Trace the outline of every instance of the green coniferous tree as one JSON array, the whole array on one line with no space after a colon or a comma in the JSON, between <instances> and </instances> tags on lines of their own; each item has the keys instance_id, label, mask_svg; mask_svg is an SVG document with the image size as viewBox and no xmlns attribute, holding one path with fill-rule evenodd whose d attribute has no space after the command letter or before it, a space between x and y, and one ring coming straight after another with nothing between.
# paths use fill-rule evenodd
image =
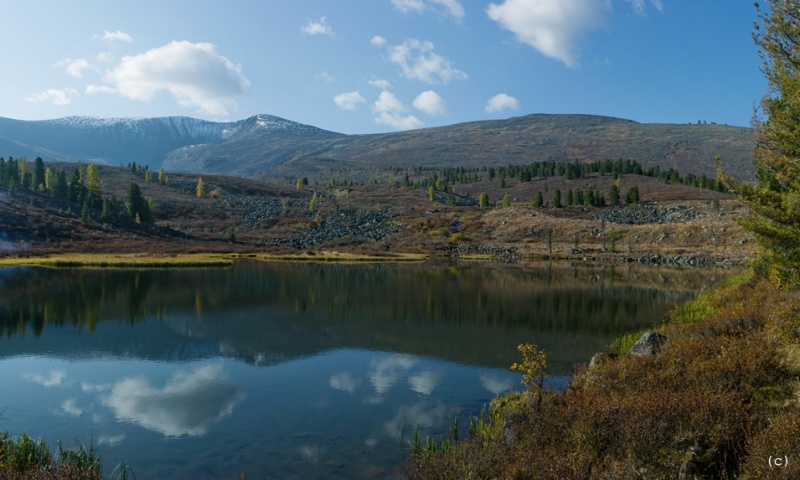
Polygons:
<instances>
[{"instance_id":1,"label":"green coniferous tree","mask_svg":"<svg viewBox=\"0 0 800 480\"><path fill-rule=\"evenodd\" d=\"M87 197L82 206L81 219L82 223L87 223L89 219L89 201Z\"/></svg>"},{"instance_id":2,"label":"green coniferous tree","mask_svg":"<svg viewBox=\"0 0 800 480\"><path fill-rule=\"evenodd\" d=\"M151 207L141 194L140 186L134 182L129 183L128 196L128 211L130 218L136 221L136 223L153 223L153 213Z\"/></svg>"},{"instance_id":3,"label":"green coniferous tree","mask_svg":"<svg viewBox=\"0 0 800 480\"><path fill-rule=\"evenodd\" d=\"M506 194L503 196L502 203L503 208L509 208L511 205L511 200L508 194Z\"/></svg>"},{"instance_id":4,"label":"green coniferous tree","mask_svg":"<svg viewBox=\"0 0 800 480\"><path fill-rule=\"evenodd\" d=\"M537 208L541 208L544 204L543 196L541 191L539 191L534 202L534 207Z\"/></svg>"},{"instance_id":5,"label":"green coniferous tree","mask_svg":"<svg viewBox=\"0 0 800 480\"><path fill-rule=\"evenodd\" d=\"M639 190L637 186L632 186L628 191L626 195L626 204L638 204L640 200Z\"/></svg>"},{"instance_id":6,"label":"green coniferous tree","mask_svg":"<svg viewBox=\"0 0 800 480\"><path fill-rule=\"evenodd\" d=\"M69 187L66 178L66 174L64 170L60 170L54 174L54 181L51 194L55 198L59 199L64 200L68 199L69 193Z\"/></svg>"},{"instance_id":7,"label":"green coniferous tree","mask_svg":"<svg viewBox=\"0 0 800 480\"><path fill-rule=\"evenodd\" d=\"M111 209L112 208L110 200L106 198L103 198L102 203L101 222L107 223L110 221Z\"/></svg>"},{"instance_id":8,"label":"green coniferous tree","mask_svg":"<svg viewBox=\"0 0 800 480\"><path fill-rule=\"evenodd\" d=\"M762 68L769 89L760 102L761 116L755 117L756 145L753 161L756 167L758 183L752 186L721 173L725 186L737 193L749 209L749 214L741 222L744 228L754 233L761 248L760 259L754 267L755 271L777 285L786 288L800 288L800 161L800 59L800 2L796 0L765 0L767 7L762 10L757 3L759 22L754 33L754 39L760 50Z\"/></svg>"},{"instance_id":9,"label":"green coniferous tree","mask_svg":"<svg viewBox=\"0 0 800 480\"><path fill-rule=\"evenodd\" d=\"M613 184L609 190L609 201L610 205L614 206L618 206L620 203L620 192L619 188L617 184Z\"/></svg>"},{"instance_id":10,"label":"green coniferous tree","mask_svg":"<svg viewBox=\"0 0 800 480\"><path fill-rule=\"evenodd\" d=\"M32 174L32 179L31 190L37 192L46 190L45 169L44 163L42 157L37 157L34 162L34 166Z\"/></svg>"},{"instance_id":11,"label":"green coniferous tree","mask_svg":"<svg viewBox=\"0 0 800 480\"><path fill-rule=\"evenodd\" d=\"M562 206L561 196L561 192L558 188L555 192L552 202L552 206L556 208L561 208Z\"/></svg>"}]
</instances>

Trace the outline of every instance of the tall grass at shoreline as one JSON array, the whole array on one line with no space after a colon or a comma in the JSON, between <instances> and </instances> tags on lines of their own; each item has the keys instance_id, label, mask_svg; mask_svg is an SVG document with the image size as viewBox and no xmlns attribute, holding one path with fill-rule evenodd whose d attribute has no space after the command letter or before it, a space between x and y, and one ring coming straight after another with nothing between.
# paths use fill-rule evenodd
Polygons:
<instances>
[{"instance_id":1,"label":"tall grass at shoreline","mask_svg":"<svg viewBox=\"0 0 800 480\"><path fill-rule=\"evenodd\" d=\"M220 267L231 266L238 260L251 260L285 262L387 263L402 262L418 262L427 259L426 255L414 254L374 255L330 252L274 255L269 254L207 253L173 254L138 253L134 254L95 254L87 253L79 254L73 253L48 256L12 257L0 258L0 266L39 266L57 268L179 268L202 267Z\"/></svg>"}]
</instances>

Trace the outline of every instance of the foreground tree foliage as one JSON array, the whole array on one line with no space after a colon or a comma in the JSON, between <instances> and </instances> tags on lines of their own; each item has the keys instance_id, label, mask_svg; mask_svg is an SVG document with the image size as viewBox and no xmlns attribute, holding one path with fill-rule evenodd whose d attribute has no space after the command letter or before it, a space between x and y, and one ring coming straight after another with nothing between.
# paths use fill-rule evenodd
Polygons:
<instances>
[{"instance_id":1,"label":"foreground tree foliage","mask_svg":"<svg viewBox=\"0 0 800 480\"><path fill-rule=\"evenodd\" d=\"M768 0L763 10L756 4L761 25L757 24L754 36L762 57L762 68L768 83L768 92L760 102L760 112L754 120L757 143L754 156L758 180L757 185L749 185L724 176L726 182L750 208L750 215L742 221L742 225L755 234L762 249L761 261L756 265L757 271L775 284L785 288L797 288L800 284L800 2L796 0Z\"/></svg>"}]
</instances>

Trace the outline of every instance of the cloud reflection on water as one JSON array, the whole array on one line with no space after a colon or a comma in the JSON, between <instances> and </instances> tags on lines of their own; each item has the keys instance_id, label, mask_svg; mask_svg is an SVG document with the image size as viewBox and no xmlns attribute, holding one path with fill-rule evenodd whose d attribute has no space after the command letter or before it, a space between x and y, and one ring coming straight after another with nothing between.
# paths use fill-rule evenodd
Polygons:
<instances>
[{"instance_id":1,"label":"cloud reflection on water","mask_svg":"<svg viewBox=\"0 0 800 480\"><path fill-rule=\"evenodd\" d=\"M104 405L111 408L118 420L134 423L169 437L205 435L211 424L232 413L235 406L243 397L243 389L228 381L222 367L218 365L209 365L197 368L192 371L175 373L162 388L153 387L147 379L141 377L124 379L113 386L109 395L103 401Z\"/></svg>"},{"instance_id":2,"label":"cloud reflection on water","mask_svg":"<svg viewBox=\"0 0 800 480\"><path fill-rule=\"evenodd\" d=\"M409 384L412 390L422 395L430 395L442 381L444 377L444 374L440 372L427 371L423 371L409 376L408 379Z\"/></svg>"},{"instance_id":3,"label":"cloud reflection on water","mask_svg":"<svg viewBox=\"0 0 800 480\"><path fill-rule=\"evenodd\" d=\"M515 380L506 376L501 377L493 375L482 375L479 377L482 387L497 396L508 391L513 389L516 384Z\"/></svg>"},{"instance_id":4,"label":"cloud reflection on water","mask_svg":"<svg viewBox=\"0 0 800 480\"><path fill-rule=\"evenodd\" d=\"M67 399L61 403L61 408L63 412L70 416L75 417L79 417L83 412L82 408L78 407L75 399Z\"/></svg>"},{"instance_id":5,"label":"cloud reflection on water","mask_svg":"<svg viewBox=\"0 0 800 480\"><path fill-rule=\"evenodd\" d=\"M342 373L338 373L330 377L329 384L332 388L352 394L361 382L350 374L351 373L343 372Z\"/></svg>"},{"instance_id":6,"label":"cloud reflection on water","mask_svg":"<svg viewBox=\"0 0 800 480\"><path fill-rule=\"evenodd\" d=\"M410 355L395 355L397 354L381 359L372 361L369 376L370 382L378 395L382 395L398 383L402 375L414 366L415 361Z\"/></svg>"},{"instance_id":7,"label":"cloud reflection on water","mask_svg":"<svg viewBox=\"0 0 800 480\"><path fill-rule=\"evenodd\" d=\"M65 381L67 377L67 373L62 370L52 370L46 375L29 373L25 373L22 375L23 379L39 384L47 388L56 387L66 385Z\"/></svg>"}]
</instances>

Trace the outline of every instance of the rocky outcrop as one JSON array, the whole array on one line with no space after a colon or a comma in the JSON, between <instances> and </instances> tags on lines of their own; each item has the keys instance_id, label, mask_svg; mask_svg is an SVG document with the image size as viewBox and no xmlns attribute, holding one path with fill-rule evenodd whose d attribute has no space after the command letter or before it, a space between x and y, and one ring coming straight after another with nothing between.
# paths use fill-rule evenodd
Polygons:
<instances>
[{"instance_id":1,"label":"rocky outcrop","mask_svg":"<svg viewBox=\"0 0 800 480\"><path fill-rule=\"evenodd\" d=\"M664 335L654 332L647 332L631 347L630 352L632 355L641 356L653 356L659 353L666 343L668 338Z\"/></svg>"},{"instance_id":2,"label":"rocky outcrop","mask_svg":"<svg viewBox=\"0 0 800 480\"><path fill-rule=\"evenodd\" d=\"M379 241L397 232L400 228L390 215L391 208L387 207L382 209L372 210L361 210L354 208L341 209L337 212L328 212L320 214L317 223L296 236L263 242L260 246L286 246L300 250L305 249L344 238L350 238L354 242Z\"/></svg>"},{"instance_id":3,"label":"rocky outcrop","mask_svg":"<svg viewBox=\"0 0 800 480\"><path fill-rule=\"evenodd\" d=\"M610 223L634 225L649 224L684 223L702 217L707 216L708 212L701 208L690 206L681 205L663 206L648 203L631 206L626 206L603 210L596 218ZM719 209L718 214L724 214L724 209Z\"/></svg>"}]
</instances>

